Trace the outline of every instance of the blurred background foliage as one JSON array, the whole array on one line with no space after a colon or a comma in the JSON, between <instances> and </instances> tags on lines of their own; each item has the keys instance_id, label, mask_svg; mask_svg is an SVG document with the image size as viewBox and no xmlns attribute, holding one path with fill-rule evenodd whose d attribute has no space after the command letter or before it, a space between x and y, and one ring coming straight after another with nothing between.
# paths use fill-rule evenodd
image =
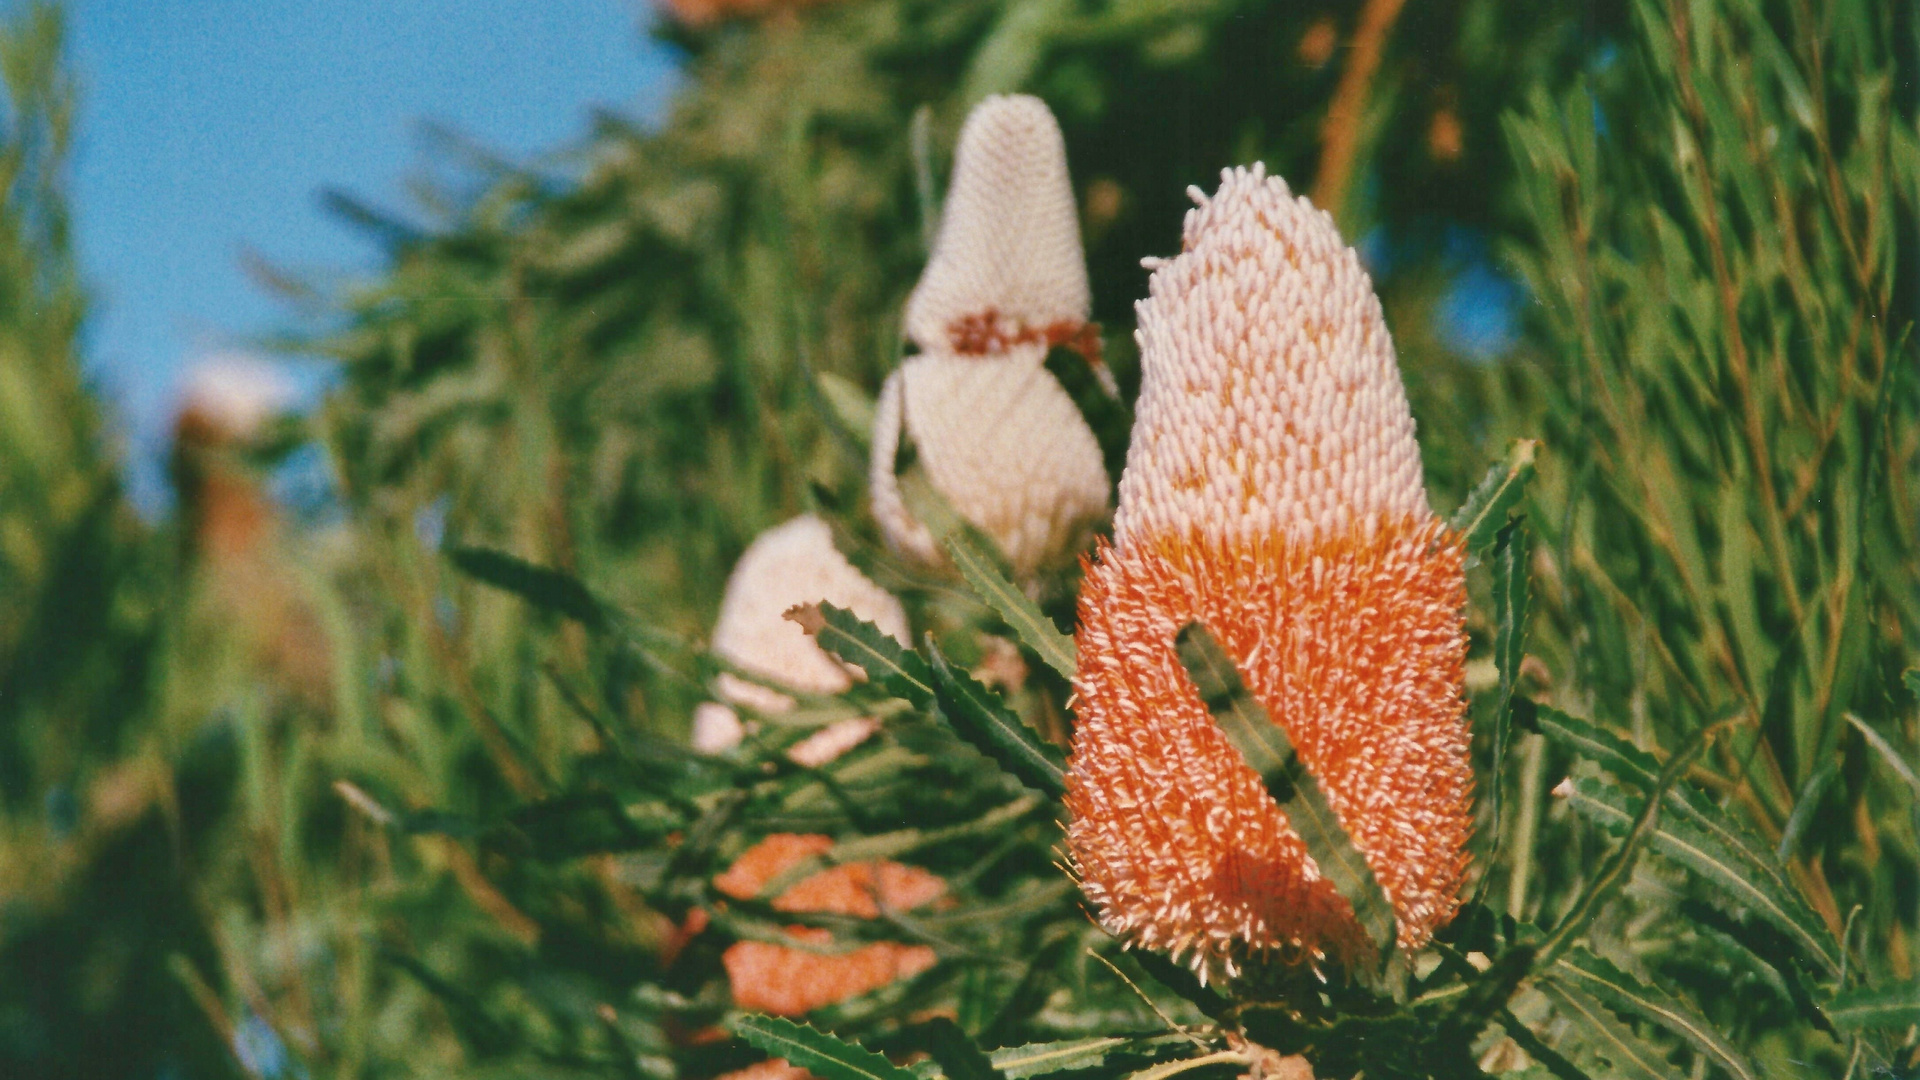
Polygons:
<instances>
[{"instance_id":1,"label":"blurred background foliage","mask_svg":"<svg viewBox=\"0 0 1920 1080\"><path fill-rule=\"evenodd\" d=\"M77 114L54 7L21 7L0 37L0 894L0 1074L49 1077L497 1075L707 1077L756 1059L741 1042L706 1034L728 1009L717 950L776 925L750 902L687 942L689 912L712 907L711 877L767 831L822 832L945 875L954 901L913 928L831 924L839 935L920 933L943 957L933 972L815 1018L878 1049L910 1049L907 1019L945 1009L986 1046L1156 1027L1154 1014L1090 952L1141 974L1090 926L1056 868L1054 812L911 709L830 770L792 767L785 744L853 705L819 701L730 757L686 752L687 721L717 668L702 650L730 565L756 533L809 509L833 519L844 549L968 667L986 661L1001 625L957 583L893 563L862 514L866 401L901 353L898 312L925 256L955 131L982 96L1020 90L1045 98L1064 127L1105 347L1128 398L1138 383L1130 333L1143 256L1174 253L1188 187L1256 158L1332 212L1374 271L1419 423L1435 506L1450 510L1513 437L1543 439L1539 477L1522 509L1538 539L1525 693L1667 755L1707 724L1740 722L1688 776L1763 839L1868 984L1911 982L1920 896L1914 692L1901 683L1919 627L1920 387L1914 378L1920 19L1897 3L1736 0L1517 5L1490 0L1277 4L1232 0L843 0L739 15L664 11L654 31L685 49L686 87L658 131L601 114L580 146L532 165L468 155L463 185L396 212L335 195L343 220L382 244L384 272L337 294L277 278L300 312L285 348L335 360L340 380L316 415L287 427L182 416L173 463L180 510L167 522L140 521L121 499L118 458L78 367L88 297L67 243L63 164ZM1798 1022L1804 976L1676 866L1644 860L1592 933L1614 962L1679 987L1770 1067L1807 1059L1838 1075L1854 1043ZM1515 809L1485 826L1490 910L1547 924L1590 884L1606 841L1548 790L1577 765L1538 734L1522 735L1507 771L1482 775ZM268 494L273 467L300 444L324 448L333 486L320 505L289 509ZM1008 698L1043 733L1066 732L1066 682L1035 663ZM1474 575L1475 716L1496 711L1486 575ZM462 573L454 549L502 551L554 577Z\"/></svg>"}]
</instances>

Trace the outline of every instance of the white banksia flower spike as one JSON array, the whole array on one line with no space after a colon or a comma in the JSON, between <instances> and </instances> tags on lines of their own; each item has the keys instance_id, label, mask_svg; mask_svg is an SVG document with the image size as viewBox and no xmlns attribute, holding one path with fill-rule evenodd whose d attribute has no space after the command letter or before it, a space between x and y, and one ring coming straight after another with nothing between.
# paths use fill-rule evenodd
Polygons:
<instances>
[{"instance_id":1,"label":"white banksia flower spike","mask_svg":"<svg viewBox=\"0 0 1920 1080\"><path fill-rule=\"evenodd\" d=\"M798 624L782 616L795 605L825 602L844 608L906 645L911 637L906 614L898 599L857 570L834 545L829 525L810 513L761 533L741 556L727 582L712 640L713 653L759 681L723 674L715 680L721 702L708 702L696 709L692 742L697 749L717 753L738 745L745 731L733 705L771 714L791 710L795 702L786 692L834 695L852 686L854 676L845 664L821 650ZM855 718L825 729L794 749L816 766L845 751L875 730L868 720Z\"/></svg>"},{"instance_id":2,"label":"white banksia flower spike","mask_svg":"<svg viewBox=\"0 0 1920 1080\"><path fill-rule=\"evenodd\" d=\"M1110 386L1099 360L1097 329L1089 323L1089 289L1062 135L1051 113L1039 99L1017 95L988 97L969 115L956 150L954 172L932 256L904 311L905 332L921 352L905 359L883 387L877 407L870 478L876 519L893 548L926 564L943 561L933 534L906 508L895 473L903 445L910 444L931 485L966 519L995 539L1022 577L1071 556L1109 504L1110 483L1097 440L1071 398L1044 365L1051 346L1073 346Z\"/></svg>"},{"instance_id":3,"label":"white banksia flower spike","mask_svg":"<svg viewBox=\"0 0 1920 1080\"><path fill-rule=\"evenodd\" d=\"M1154 262L1149 298L1138 305L1143 381L1112 540L1089 565L1080 598L1074 746L1067 783L1070 857L1105 927L1135 944L1176 954L1205 974L1229 972L1249 953L1352 962L1372 949L1347 903L1320 874L1281 809L1210 717L1178 660L1173 637L1190 621L1201 621L1234 659L1251 692L1286 733L1396 910L1400 946L1415 950L1456 912L1473 818L1464 683L1464 548L1427 505L1412 418L1379 304L1366 273L1329 218L1258 167L1225 172L1218 192L1187 215L1182 254Z\"/></svg>"},{"instance_id":4,"label":"white banksia flower spike","mask_svg":"<svg viewBox=\"0 0 1920 1080\"><path fill-rule=\"evenodd\" d=\"M907 303L903 319L907 336L924 351L949 351L971 355L1001 351L1002 343L1076 334L1090 319L1091 299L1062 131L1044 102L1028 95L995 95L973 108L960 134L940 226L928 264Z\"/></svg>"}]
</instances>

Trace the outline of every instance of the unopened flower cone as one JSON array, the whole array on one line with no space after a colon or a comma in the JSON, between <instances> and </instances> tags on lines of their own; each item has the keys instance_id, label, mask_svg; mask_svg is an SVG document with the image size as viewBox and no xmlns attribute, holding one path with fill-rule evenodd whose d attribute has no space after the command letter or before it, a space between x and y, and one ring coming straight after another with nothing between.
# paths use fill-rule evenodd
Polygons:
<instances>
[{"instance_id":1,"label":"unopened flower cone","mask_svg":"<svg viewBox=\"0 0 1920 1080\"><path fill-rule=\"evenodd\" d=\"M1098 443L1075 404L1044 364L1051 346L1070 345L1098 365L1097 331L1089 323L1089 291L1062 134L1044 103L1028 96L994 96L976 106L962 130L938 239L925 272L905 307L905 333L921 351L905 360L884 384L877 406L870 477L875 514L892 547L927 564L943 561L933 534L907 510L896 476L904 440L930 482L959 514L994 538L1023 577L1074 553L1091 523L1106 514L1110 484Z\"/></svg>"},{"instance_id":2,"label":"unopened flower cone","mask_svg":"<svg viewBox=\"0 0 1920 1080\"><path fill-rule=\"evenodd\" d=\"M1368 277L1327 216L1258 166L1224 172L1220 190L1187 214L1182 255L1153 265L1149 299L1137 305L1144 380L1112 539L1089 565L1080 602L1077 726L1068 782L1071 857L1105 926L1134 944L1171 953L1204 974L1231 974L1249 954L1354 963L1372 949L1346 901L1323 879L1279 807L1207 712L1175 652L1174 637L1188 621L1201 621L1234 659L1249 689L1286 733L1394 906L1400 945L1414 950L1454 914L1467 863L1472 781L1462 688L1465 653L1463 544L1428 508L1412 421L1390 339Z\"/></svg>"},{"instance_id":3,"label":"unopened flower cone","mask_svg":"<svg viewBox=\"0 0 1920 1080\"><path fill-rule=\"evenodd\" d=\"M852 686L853 677L845 665L821 650L800 626L782 617L793 605L825 601L849 610L906 645L910 639L906 614L898 599L863 575L835 548L828 524L810 513L762 533L743 553L728 580L711 644L716 655L766 682L800 693L836 694ZM732 705L777 714L794 708L791 696L725 673L716 681L725 703L707 702L695 709L692 741L696 749L713 754L738 745L744 729ZM800 763L818 767L854 746L875 729L871 719L851 719L828 727L794 747L791 753Z\"/></svg>"},{"instance_id":4,"label":"unopened flower cone","mask_svg":"<svg viewBox=\"0 0 1920 1080\"><path fill-rule=\"evenodd\" d=\"M935 954L929 946L876 942L833 953L760 941L739 941L722 954L736 1008L795 1017L920 973L934 965ZM878 918L883 909L905 911L930 903L945 893L945 882L925 870L887 861L841 864L811 875L782 892L771 904L780 911ZM714 883L717 890L741 900L755 898L769 883L799 864L834 847L832 839L824 835L773 834L749 849ZM795 926L786 931L795 941L819 948L832 948L832 935L825 929Z\"/></svg>"}]
</instances>

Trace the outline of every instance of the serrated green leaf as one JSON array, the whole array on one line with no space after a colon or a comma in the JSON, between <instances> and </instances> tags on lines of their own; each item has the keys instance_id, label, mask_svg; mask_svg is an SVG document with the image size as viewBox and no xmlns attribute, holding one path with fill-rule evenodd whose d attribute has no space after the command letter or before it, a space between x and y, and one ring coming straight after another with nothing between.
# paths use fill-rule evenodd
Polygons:
<instances>
[{"instance_id":1,"label":"serrated green leaf","mask_svg":"<svg viewBox=\"0 0 1920 1080\"><path fill-rule=\"evenodd\" d=\"M1784 932L1813 958L1823 958L1824 930L1796 894L1786 898L1744 872L1743 862L1729 855L1724 846L1713 837L1683 822L1668 818L1659 822L1649 838L1654 850L1718 885L1725 892L1725 898L1756 914ZM1633 818L1625 791L1599 778L1581 778L1564 789L1572 809L1619 836L1629 828Z\"/></svg>"},{"instance_id":2,"label":"serrated green leaf","mask_svg":"<svg viewBox=\"0 0 1920 1080\"><path fill-rule=\"evenodd\" d=\"M603 631L611 621L607 610L577 578L557 570L539 566L500 551L476 547L455 547L445 551L445 556L461 572L485 584L512 593L537 608L574 619L593 631Z\"/></svg>"},{"instance_id":3,"label":"serrated green leaf","mask_svg":"<svg viewBox=\"0 0 1920 1080\"><path fill-rule=\"evenodd\" d=\"M864 671L871 680L918 707L924 708L935 700L931 674L922 658L873 625L844 609L824 602L797 606L786 613L786 617L800 625L825 650Z\"/></svg>"},{"instance_id":4,"label":"serrated green leaf","mask_svg":"<svg viewBox=\"0 0 1920 1080\"><path fill-rule=\"evenodd\" d=\"M1010 1080L1022 1080L1041 1075L1090 1069L1105 1064L1110 1056L1134 1046L1139 1040L1117 1037L1105 1037L1029 1044L995 1050L988 1055L992 1064Z\"/></svg>"},{"instance_id":5,"label":"serrated green leaf","mask_svg":"<svg viewBox=\"0 0 1920 1080\"><path fill-rule=\"evenodd\" d=\"M1512 443L1504 460L1494 465L1457 511L1449 523L1452 530L1464 538L1468 553L1476 555L1486 550L1506 523L1509 512L1518 504L1535 469L1535 458L1540 444L1537 440L1521 439Z\"/></svg>"},{"instance_id":6,"label":"serrated green leaf","mask_svg":"<svg viewBox=\"0 0 1920 1080\"><path fill-rule=\"evenodd\" d=\"M948 1080L1008 1080L983 1051L951 1020L944 1017L935 1017L921 1025L922 1041L925 1049L940 1066Z\"/></svg>"},{"instance_id":7,"label":"serrated green leaf","mask_svg":"<svg viewBox=\"0 0 1920 1080\"><path fill-rule=\"evenodd\" d=\"M1241 1050L1225 1050L1158 1064L1129 1074L1125 1080L1161 1080L1200 1068L1218 1065L1243 1065L1247 1059Z\"/></svg>"},{"instance_id":8,"label":"serrated green leaf","mask_svg":"<svg viewBox=\"0 0 1920 1080\"><path fill-rule=\"evenodd\" d=\"M1551 980L1542 980L1538 985L1572 1026L1571 1034L1590 1054L1600 1057L1613 1071L1608 1075L1626 1080L1674 1080L1678 1074L1667 1065L1663 1054L1648 1044L1592 997L1573 988Z\"/></svg>"},{"instance_id":9,"label":"serrated green leaf","mask_svg":"<svg viewBox=\"0 0 1920 1080\"><path fill-rule=\"evenodd\" d=\"M1044 741L994 694L966 672L953 667L929 637L927 645L932 664L932 681L942 714L960 737L995 761L1025 785L1056 799L1065 794L1065 758L1056 747Z\"/></svg>"},{"instance_id":10,"label":"serrated green leaf","mask_svg":"<svg viewBox=\"0 0 1920 1080\"><path fill-rule=\"evenodd\" d=\"M734 1020L731 1026L736 1034L759 1049L809 1071L822 1080L916 1080L910 1071L894 1065L884 1057L807 1025L772 1016L750 1015Z\"/></svg>"},{"instance_id":11,"label":"serrated green leaf","mask_svg":"<svg viewBox=\"0 0 1920 1080\"><path fill-rule=\"evenodd\" d=\"M1827 928L1813 912L1774 852L1693 788L1681 784L1669 792L1665 807L1667 814L1652 838L1657 851L1722 886L1729 896L1782 930L1830 973L1838 971L1838 948ZM1535 723L1543 735L1606 769L1615 776L1646 791L1657 785L1661 767L1653 757L1609 732L1545 706L1535 706ZM1627 818L1624 792L1605 800L1604 809L1596 801L1604 790L1574 785L1574 808L1617 830Z\"/></svg>"},{"instance_id":12,"label":"serrated green leaf","mask_svg":"<svg viewBox=\"0 0 1920 1080\"><path fill-rule=\"evenodd\" d=\"M1395 913L1366 861L1351 840L1312 773L1300 763L1286 733L1247 690L1233 662L1207 629L1197 622L1183 627L1176 639L1176 649L1206 708L1245 760L1254 768L1302 841L1316 866L1348 902L1383 962L1392 955L1396 931Z\"/></svg>"},{"instance_id":13,"label":"serrated green leaf","mask_svg":"<svg viewBox=\"0 0 1920 1080\"><path fill-rule=\"evenodd\" d=\"M1551 962L1561 954L1577 934L1583 932L1602 898L1627 875L1641 846L1660 835L1661 811L1667 797L1687 768L1704 750L1722 724L1695 731L1683 747L1667 761L1636 813L1629 815L1621 844L1595 874L1538 951L1543 963Z\"/></svg>"},{"instance_id":14,"label":"serrated green leaf","mask_svg":"<svg viewBox=\"0 0 1920 1080\"><path fill-rule=\"evenodd\" d=\"M952 535L945 540L945 551L979 598L999 615L1041 660L1064 677L1071 679L1077 668L1077 648L1073 639L1059 630L1032 601L1009 580L990 555L964 535Z\"/></svg>"},{"instance_id":15,"label":"serrated green leaf","mask_svg":"<svg viewBox=\"0 0 1920 1080\"><path fill-rule=\"evenodd\" d=\"M1920 980L1902 985L1877 988L1859 988L1836 995L1824 1011L1832 1024L1842 1030L1859 1030L1869 1028L1903 1028L1920 1023Z\"/></svg>"},{"instance_id":16,"label":"serrated green leaf","mask_svg":"<svg viewBox=\"0 0 1920 1080\"><path fill-rule=\"evenodd\" d=\"M1574 948L1555 962L1546 978L1577 988L1618 1012L1635 1014L1673 1033L1738 1080L1760 1080L1754 1065L1704 1018L1686 1004L1656 988L1645 985L1587 949Z\"/></svg>"},{"instance_id":17,"label":"serrated green leaf","mask_svg":"<svg viewBox=\"0 0 1920 1080\"><path fill-rule=\"evenodd\" d=\"M1847 713L1846 720L1859 731L1864 739L1882 758L1897 777L1906 783L1916 797L1920 797L1920 774L1916 774L1914 768L1886 737L1874 729L1856 715Z\"/></svg>"}]
</instances>

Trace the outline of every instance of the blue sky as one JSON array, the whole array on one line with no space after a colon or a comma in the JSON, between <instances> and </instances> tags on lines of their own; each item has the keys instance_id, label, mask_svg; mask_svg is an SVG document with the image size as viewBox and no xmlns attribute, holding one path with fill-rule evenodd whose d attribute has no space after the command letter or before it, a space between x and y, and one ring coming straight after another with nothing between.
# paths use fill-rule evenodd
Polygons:
<instances>
[{"instance_id":1,"label":"blue sky","mask_svg":"<svg viewBox=\"0 0 1920 1080\"><path fill-rule=\"evenodd\" d=\"M377 268L377 251L321 208L322 189L341 188L379 206L407 211L406 180L427 170L422 124L441 124L509 157L523 158L564 149L585 135L590 108L602 105L643 120L658 118L674 82L674 57L645 38L646 0L69 0L70 58L83 93L73 185L79 257L97 299L86 347L91 374L119 412L120 432L135 457L135 497L150 510L166 502L155 457L184 372L199 358L245 350L248 338L290 325L291 315L252 282L242 265L246 251L296 271L359 272Z\"/></svg>"}]
</instances>

